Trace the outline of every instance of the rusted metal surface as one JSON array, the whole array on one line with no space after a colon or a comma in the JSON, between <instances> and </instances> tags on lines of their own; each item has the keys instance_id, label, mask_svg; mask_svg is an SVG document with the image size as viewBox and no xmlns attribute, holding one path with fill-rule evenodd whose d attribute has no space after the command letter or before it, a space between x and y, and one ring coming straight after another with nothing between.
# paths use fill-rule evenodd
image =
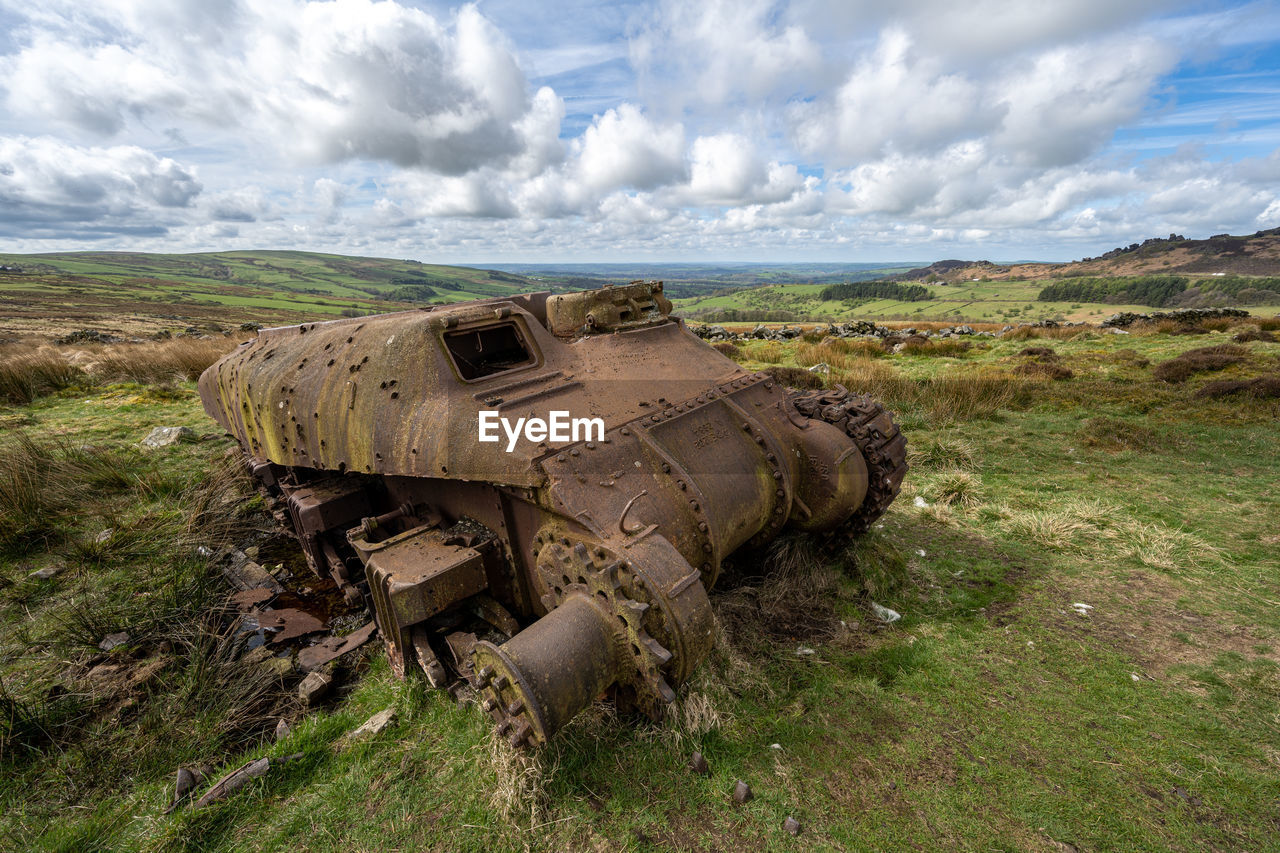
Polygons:
<instances>
[{"instance_id":1,"label":"rusted metal surface","mask_svg":"<svg viewBox=\"0 0 1280 853\"><path fill-rule=\"evenodd\" d=\"M744 544L763 544L787 528L818 532L863 529L893 501L905 472L905 440L878 403L841 390L800 393L779 386L766 374L749 373L689 333L654 281L571 294L535 293L380 316L268 330L205 372L199 383L205 408L239 440L262 483L283 494L312 569L335 580L348 597L368 596L397 674L423 669L433 684L449 678L441 656L476 687L499 732L516 746L542 743L604 691L620 705L658 718L712 646L712 619L708 594L726 557ZM481 413L549 420L556 410L602 421L603 434L574 437L537 436L510 445L478 441Z\"/></svg>"}]
</instances>

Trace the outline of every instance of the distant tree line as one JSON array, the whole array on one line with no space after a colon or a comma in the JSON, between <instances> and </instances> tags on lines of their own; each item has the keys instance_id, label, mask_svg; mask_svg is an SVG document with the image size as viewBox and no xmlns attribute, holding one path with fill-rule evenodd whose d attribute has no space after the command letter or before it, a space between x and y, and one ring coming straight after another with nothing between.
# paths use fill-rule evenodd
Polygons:
<instances>
[{"instance_id":1,"label":"distant tree line","mask_svg":"<svg viewBox=\"0 0 1280 853\"><path fill-rule=\"evenodd\" d=\"M826 287L820 293L820 298L824 301L858 300L869 299L889 299L909 302L930 300L934 298L933 294L925 287L918 285L907 285L883 280L836 284Z\"/></svg>"},{"instance_id":2,"label":"distant tree line","mask_svg":"<svg viewBox=\"0 0 1280 853\"><path fill-rule=\"evenodd\" d=\"M410 284L395 288L386 294L385 298L393 301L412 302L425 302L437 295L437 291L431 287L424 284Z\"/></svg>"},{"instance_id":3,"label":"distant tree line","mask_svg":"<svg viewBox=\"0 0 1280 853\"><path fill-rule=\"evenodd\" d=\"M1052 284L1042 289L1038 297L1039 301L1099 302L1115 304L1138 304L1156 307L1202 307L1210 304L1219 305L1261 304L1280 302L1280 277L1260 277L1226 276L1200 279L1193 287L1188 277L1175 275L1148 275L1144 276L1076 278Z\"/></svg>"},{"instance_id":4,"label":"distant tree line","mask_svg":"<svg viewBox=\"0 0 1280 853\"><path fill-rule=\"evenodd\" d=\"M1170 275L1148 275L1150 276L1080 278L1057 282L1042 289L1038 297L1038 301L1096 302L1118 304L1136 304L1163 307L1171 302L1186 289L1189 282L1186 277Z\"/></svg>"}]
</instances>

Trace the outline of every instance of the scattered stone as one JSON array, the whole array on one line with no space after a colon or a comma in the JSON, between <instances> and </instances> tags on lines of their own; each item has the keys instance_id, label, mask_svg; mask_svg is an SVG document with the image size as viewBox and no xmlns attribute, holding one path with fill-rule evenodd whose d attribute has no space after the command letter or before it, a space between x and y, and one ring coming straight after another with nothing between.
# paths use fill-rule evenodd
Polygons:
<instances>
[{"instance_id":1,"label":"scattered stone","mask_svg":"<svg viewBox=\"0 0 1280 853\"><path fill-rule=\"evenodd\" d=\"M335 679L332 673L327 671L318 670L309 673L298 686L298 694L301 701L306 705L314 705L323 699L333 687Z\"/></svg>"},{"instance_id":2,"label":"scattered stone","mask_svg":"<svg viewBox=\"0 0 1280 853\"><path fill-rule=\"evenodd\" d=\"M784 822L784 829L793 836L798 836L801 830L801 825L794 817L788 816Z\"/></svg>"},{"instance_id":3,"label":"scattered stone","mask_svg":"<svg viewBox=\"0 0 1280 853\"><path fill-rule=\"evenodd\" d=\"M109 651L122 645L129 643L131 638L127 631L122 631L108 635L101 640L98 647L103 651Z\"/></svg>"},{"instance_id":4,"label":"scattered stone","mask_svg":"<svg viewBox=\"0 0 1280 853\"><path fill-rule=\"evenodd\" d=\"M734 800L739 804L744 804L752 799L754 795L749 785L741 780L737 780L733 796Z\"/></svg>"},{"instance_id":5,"label":"scattered stone","mask_svg":"<svg viewBox=\"0 0 1280 853\"><path fill-rule=\"evenodd\" d=\"M1214 319L1226 317L1250 317L1249 312L1241 309L1231 308L1190 308L1163 312L1154 312L1145 314L1130 312L1120 312L1112 315L1102 322L1102 327L1126 327L1136 322L1147 322L1169 320L1181 323L1192 324L1205 319Z\"/></svg>"},{"instance_id":6,"label":"scattered stone","mask_svg":"<svg viewBox=\"0 0 1280 853\"><path fill-rule=\"evenodd\" d=\"M109 528L101 531L95 536L93 541L95 545L102 545L107 543L113 536L115 532L113 528Z\"/></svg>"},{"instance_id":7,"label":"scattered stone","mask_svg":"<svg viewBox=\"0 0 1280 853\"><path fill-rule=\"evenodd\" d=\"M348 735L351 740L375 736L385 730L392 722L396 715L396 710L393 706L375 714Z\"/></svg>"},{"instance_id":8,"label":"scattered stone","mask_svg":"<svg viewBox=\"0 0 1280 853\"><path fill-rule=\"evenodd\" d=\"M274 730L274 740L278 741L288 736L291 732L291 728L285 719L281 718L278 722Z\"/></svg>"},{"instance_id":9,"label":"scattered stone","mask_svg":"<svg viewBox=\"0 0 1280 853\"><path fill-rule=\"evenodd\" d=\"M166 814L175 810L184 800L188 798L198 785L203 782L205 774L198 768L179 767L176 773L174 796L170 805L166 810Z\"/></svg>"},{"instance_id":10,"label":"scattered stone","mask_svg":"<svg viewBox=\"0 0 1280 853\"><path fill-rule=\"evenodd\" d=\"M698 775L709 776L711 772L707 761L701 752L694 752L688 764L689 768Z\"/></svg>"},{"instance_id":11,"label":"scattered stone","mask_svg":"<svg viewBox=\"0 0 1280 853\"><path fill-rule=\"evenodd\" d=\"M44 581L50 580L60 573L63 568L58 566L47 566L29 573L31 577Z\"/></svg>"},{"instance_id":12,"label":"scattered stone","mask_svg":"<svg viewBox=\"0 0 1280 853\"><path fill-rule=\"evenodd\" d=\"M797 656L811 656L816 655L816 651L812 648L803 646L799 646L795 652Z\"/></svg>"},{"instance_id":13,"label":"scattered stone","mask_svg":"<svg viewBox=\"0 0 1280 853\"><path fill-rule=\"evenodd\" d=\"M891 624L901 619L901 614L894 610L871 601L871 608L874 615L882 622L886 624Z\"/></svg>"},{"instance_id":14,"label":"scattered stone","mask_svg":"<svg viewBox=\"0 0 1280 853\"><path fill-rule=\"evenodd\" d=\"M808 368L808 371L812 373L820 373L824 375L829 375L831 368L827 363L821 362Z\"/></svg>"},{"instance_id":15,"label":"scattered stone","mask_svg":"<svg viewBox=\"0 0 1280 853\"><path fill-rule=\"evenodd\" d=\"M239 330L243 332L255 332L259 331L263 328L260 323L252 322L245 322L240 325Z\"/></svg>"},{"instance_id":16,"label":"scattered stone","mask_svg":"<svg viewBox=\"0 0 1280 853\"><path fill-rule=\"evenodd\" d=\"M67 345L79 343L112 343L120 341L119 337L101 331L89 329L82 329L56 339L56 343L60 345Z\"/></svg>"},{"instance_id":17,"label":"scattered stone","mask_svg":"<svg viewBox=\"0 0 1280 853\"><path fill-rule=\"evenodd\" d=\"M1070 605L1072 609L1080 615L1085 616L1089 615L1089 611L1093 609L1093 606L1082 602L1075 602Z\"/></svg>"},{"instance_id":18,"label":"scattered stone","mask_svg":"<svg viewBox=\"0 0 1280 853\"><path fill-rule=\"evenodd\" d=\"M913 505L917 508L928 508L929 505L925 499L918 495L914 498Z\"/></svg>"},{"instance_id":19,"label":"scattered stone","mask_svg":"<svg viewBox=\"0 0 1280 853\"><path fill-rule=\"evenodd\" d=\"M142 446L150 448L159 448L171 446L183 442L190 442L198 440L196 434L191 428L183 427L155 427L141 442Z\"/></svg>"}]
</instances>

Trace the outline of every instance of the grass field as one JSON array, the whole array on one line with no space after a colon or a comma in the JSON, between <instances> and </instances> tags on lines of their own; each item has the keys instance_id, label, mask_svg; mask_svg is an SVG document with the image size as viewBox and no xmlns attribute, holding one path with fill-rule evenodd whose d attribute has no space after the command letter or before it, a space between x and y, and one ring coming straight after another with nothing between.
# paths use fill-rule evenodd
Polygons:
<instances>
[{"instance_id":1,"label":"grass field","mask_svg":"<svg viewBox=\"0 0 1280 853\"><path fill-rule=\"evenodd\" d=\"M285 251L248 251L181 255L110 253L72 253L41 255L0 255L0 266L20 268L19 272L0 270L0 332L21 333L60 332L90 324L129 335L192 325L202 328L251 322L271 324L406 308L416 304L445 303L539 289L522 276L494 271L423 264L416 262ZM430 293L414 303L394 299L397 290L415 286L430 288Z\"/></svg>"},{"instance_id":2,"label":"grass field","mask_svg":"<svg viewBox=\"0 0 1280 853\"><path fill-rule=\"evenodd\" d=\"M224 458L231 443L220 437L144 453L136 444L156 424L212 431L181 368L138 369L141 353L27 386L33 392L0 412L0 735L0 846L17 850L296 850L829 849L1256 850L1280 848L1280 564L1280 399L1240 392L1215 397L1211 382L1280 375L1280 343L1232 338L1257 326L1216 323L1194 335L1045 330L957 347L922 345L893 355L852 342L751 342L732 351L751 368L830 364L830 381L877 393L896 409L910 440L912 469L902 495L870 535L823 550L800 540L767 554L743 554L714 598L718 644L662 725L622 718L599 704L534 755L514 755L492 738L480 710L393 678L376 643L347 674L346 685L324 708L307 712L291 697L297 675L264 677L218 643L228 588L194 546L232 540L275 524ZM221 804L165 816L176 766L206 764L226 771L253 757L301 754ZM393 705L398 719L377 738L353 744L343 737L372 714ZM104 655L95 643L116 630L128 630L132 643ZM694 749L705 754L713 772L704 779L684 767ZM730 799L735 780L750 782L756 798L740 807ZM903 614L889 626L872 616L872 601ZM294 731L278 743L269 734L280 716ZM115 677L94 682L87 673L106 661ZM63 567L50 581L30 574L44 565ZM787 815L802 822L798 839L782 830ZM118 365L133 361L137 378L127 382Z\"/></svg>"},{"instance_id":3,"label":"grass field","mask_svg":"<svg viewBox=\"0 0 1280 853\"><path fill-rule=\"evenodd\" d=\"M1038 294L1050 281L1012 281L964 282L956 284L924 284L934 297L929 300L912 302L884 299L850 302L823 300L819 296L826 285L812 284L769 285L717 296L697 297L674 300L678 310L688 317L726 310L789 311L799 320L839 321L852 319L936 320L987 322L1015 324L1050 318L1097 321L1119 311L1147 312L1156 309L1143 305L1036 301ZM1280 311L1280 306L1261 306L1248 309L1259 316L1270 316Z\"/></svg>"}]
</instances>

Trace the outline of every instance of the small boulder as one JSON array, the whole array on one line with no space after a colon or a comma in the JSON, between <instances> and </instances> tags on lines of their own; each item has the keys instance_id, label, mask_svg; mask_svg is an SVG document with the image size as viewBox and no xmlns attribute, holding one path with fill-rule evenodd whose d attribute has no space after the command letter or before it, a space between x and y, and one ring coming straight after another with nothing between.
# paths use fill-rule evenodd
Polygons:
<instances>
[{"instance_id":1,"label":"small boulder","mask_svg":"<svg viewBox=\"0 0 1280 853\"><path fill-rule=\"evenodd\" d=\"M710 776L710 771L708 763L701 752L695 752L688 763L691 770L699 775L706 776Z\"/></svg>"},{"instance_id":2,"label":"small boulder","mask_svg":"<svg viewBox=\"0 0 1280 853\"><path fill-rule=\"evenodd\" d=\"M291 728L285 719L281 717L276 726L274 732L274 740L278 741L288 736L291 732Z\"/></svg>"},{"instance_id":3,"label":"small boulder","mask_svg":"<svg viewBox=\"0 0 1280 853\"><path fill-rule=\"evenodd\" d=\"M794 836L798 836L801 830L801 825L794 817L788 816L784 822L784 829L790 834Z\"/></svg>"},{"instance_id":4,"label":"small boulder","mask_svg":"<svg viewBox=\"0 0 1280 853\"><path fill-rule=\"evenodd\" d=\"M742 780L738 780L736 784L733 796L734 800L739 804L744 804L752 799L754 795L749 785Z\"/></svg>"},{"instance_id":5,"label":"small boulder","mask_svg":"<svg viewBox=\"0 0 1280 853\"><path fill-rule=\"evenodd\" d=\"M301 701L306 705L315 705L324 698L332 688L335 680L333 674L327 671L317 670L308 674L298 686L298 694Z\"/></svg>"},{"instance_id":6,"label":"small boulder","mask_svg":"<svg viewBox=\"0 0 1280 853\"><path fill-rule=\"evenodd\" d=\"M155 427L141 442L142 446L150 448L158 448L171 446L183 442L197 441L197 435L191 428L184 427Z\"/></svg>"},{"instance_id":7,"label":"small boulder","mask_svg":"<svg viewBox=\"0 0 1280 853\"><path fill-rule=\"evenodd\" d=\"M396 710L393 706L375 714L364 723L350 733L349 738L353 740L377 735L386 729L393 721L396 715Z\"/></svg>"},{"instance_id":8,"label":"small boulder","mask_svg":"<svg viewBox=\"0 0 1280 853\"><path fill-rule=\"evenodd\" d=\"M103 651L110 651L115 648L129 643L131 638L127 631L122 631L108 635L101 640L98 647Z\"/></svg>"},{"instance_id":9,"label":"small boulder","mask_svg":"<svg viewBox=\"0 0 1280 853\"><path fill-rule=\"evenodd\" d=\"M56 576L62 569L62 567L56 566L46 566L30 573L30 577L44 581L50 580Z\"/></svg>"}]
</instances>

